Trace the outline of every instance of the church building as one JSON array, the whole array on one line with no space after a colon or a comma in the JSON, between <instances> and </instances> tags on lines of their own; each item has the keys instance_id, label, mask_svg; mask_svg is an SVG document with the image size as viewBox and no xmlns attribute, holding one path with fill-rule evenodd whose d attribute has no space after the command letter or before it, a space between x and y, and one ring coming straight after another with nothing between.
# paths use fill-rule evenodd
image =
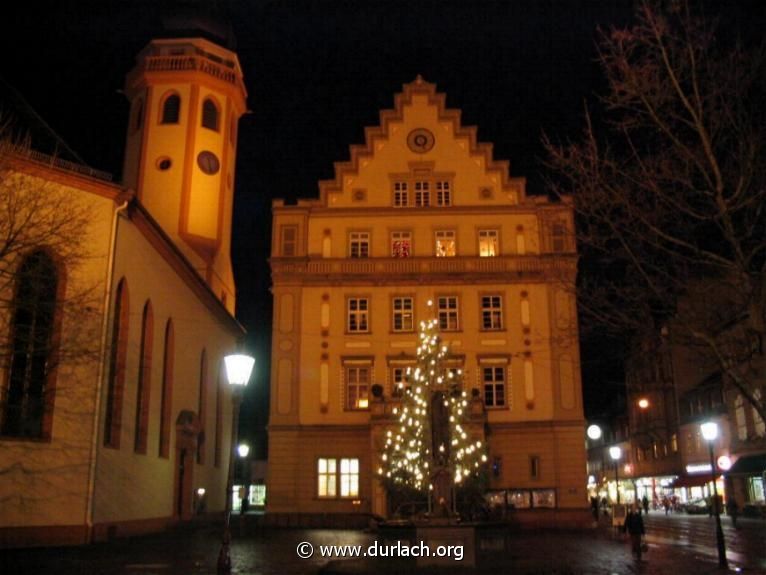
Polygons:
<instances>
[{"instance_id":1,"label":"church building","mask_svg":"<svg viewBox=\"0 0 766 575\"><path fill-rule=\"evenodd\" d=\"M586 520L586 461L577 320L574 293L577 260L572 203L527 195L524 178L510 177L508 163L492 159L492 146L476 141L476 128L461 126L459 111L445 108L445 96L419 77L396 96L394 109L381 112L380 125L366 130L365 144L351 147L349 161L336 164L335 180L319 182L319 198L298 200L296 205L274 200L271 260L274 304L272 347L267 520L282 525L364 525L370 516L391 516L396 511L376 475L387 414L402 401L397 391L416 358L419 321L437 318L441 337L449 347L454 368L462 370L464 390L480 400L487 451L488 500L514 512L519 521L534 524L581 524Z\"/></svg>"},{"instance_id":2,"label":"church building","mask_svg":"<svg viewBox=\"0 0 766 575\"><path fill-rule=\"evenodd\" d=\"M131 107L127 132L123 184L112 183L107 175L61 157L49 156L33 148L4 143L0 157L0 193L21 210L18 220L0 223L0 228L16 225L23 236L33 226L46 231L67 230L72 241L44 242L3 254L0 324L0 546L76 544L157 530L202 513L221 513L225 507L232 427L232 397L222 365L223 356L235 352L244 330L233 317L236 294L229 253L238 120L246 109L246 93L237 56L224 41L174 33L172 38L152 40L138 56L123 88ZM67 218L78 218L76 228L68 228ZM83 251L68 249L75 242Z\"/></svg>"}]
</instances>

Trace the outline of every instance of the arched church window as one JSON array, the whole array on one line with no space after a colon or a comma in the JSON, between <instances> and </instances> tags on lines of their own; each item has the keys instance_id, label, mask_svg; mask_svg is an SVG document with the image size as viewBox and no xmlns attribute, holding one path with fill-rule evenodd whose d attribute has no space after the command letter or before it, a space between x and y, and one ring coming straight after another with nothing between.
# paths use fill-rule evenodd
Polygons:
<instances>
[{"instance_id":1,"label":"arched church window","mask_svg":"<svg viewBox=\"0 0 766 575\"><path fill-rule=\"evenodd\" d=\"M176 94L169 94L164 100L162 110L161 124L175 124L179 122L181 101L180 96Z\"/></svg>"},{"instance_id":2,"label":"arched church window","mask_svg":"<svg viewBox=\"0 0 766 575\"><path fill-rule=\"evenodd\" d=\"M212 99L209 98L204 100L202 111L202 126L215 131L219 131L219 114L218 107Z\"/></svg>"},{"instance_id":3,"label":"arched church window","mask_svg":"<svg viewBox=\"0 0 766 575\"><path fill-rule=\"evenodd\" d=\"M2 408L2 435L34 438L49 437L53 403L53 374L55 370L55 345L54 330L59 279L56 267L50 255L42 250L37 250L25 257L19 268L17 288L12 310L10 353L10 366L4 404Z\"/></svg>"},{"instance_id":4,"label":"arched church window","mask_svg":"<svg viewBox=\"0 0 766 575\"><path fill-rule=\"evenodd\" d=\"M122 418L123 397L124 392L129 320L129 305L127 280L123 277L118 284L114 305L113 326L109 356L109 374L107 394L106 416L104 426L104 445L119 449Z\"/></svg>"}]
</instances>

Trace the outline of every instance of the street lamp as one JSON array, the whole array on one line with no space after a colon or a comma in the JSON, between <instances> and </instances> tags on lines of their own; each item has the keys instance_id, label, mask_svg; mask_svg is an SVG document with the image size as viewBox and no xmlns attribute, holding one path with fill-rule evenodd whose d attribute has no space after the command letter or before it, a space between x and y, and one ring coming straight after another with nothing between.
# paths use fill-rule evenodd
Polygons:
<instances>
[{"instance_id":1,"label":"street lamp","mask_svg":"<svg viewBox=\"0 0 766 575\"><path fill-rule=\"evenodd\" d=\"M242 399L243 390L250 378L255 361L253 357L242 354L224 356L227 378L232 390L232 426L230 455L228 465L228 472L226 494L225 522L221 548L218 555L217 570L219 574L227 574L231 572L230 541L231 537L230 528L230 520L232 504L233 474L233 461L236 455L235 450L237 445L239 412Z\"/></svg>"},{"instance_id":2,"label":"street lamp","mask_svg":"<svg viewBox=\"0 0 766 575\"><path fill-rule=\"evenodd\" d=\"M237 449L238 453L241 458L245 458L249 455L250 449L249 445L243 443L239 445Z\"/></svg>"},{"instance_id":3,"label":"street lamp","mask_svg":"<svg viewBox=\"0 0 766 575\"><path fill-rule=\"evenodd\" d=\"M619 466L618 462L622 455L622 449L618 446L611 446L609 449L610 456L614 462L615 468L616 497L616 502L619 506L620 500L619 487L619 483L618 470Z\"/></svg>"},{"instance_id":4,"label":"street lamp","mask_svg":"<svg viewBox=\"0 0 766 575\"><path fill-rule=\"evenodd\" d=\"M598 439L602 436L602 431L599 425L591 424L587 429L586 433L589 438L594 441Z\"/></svg>"},{"instance_id":5,"label":"street lamp","mask_svg":"<svg viewBox=\"0 0 766 575\"><path fill-rule=\"evenodd\" d=\"M638 407L643 410L646 410L649 406L650 405L649 400L645 397L643 397L638 400Z\"/></svg>"},{"instance_id":6,"label":"street lamp","mask_svg":"<svg viewBox=\"0 0 766 575\"><path fill-rule=\"evenodd\" d=\"M726 556L724 537L721 524L720 514L716 481L716 466L714 460L713 447L713 443L718 436L718 424L715 422L706 422L701 425L701 433L708 444L714 495L713 502L713 506L716 522L716 534L719 564L723 568L728 568L728 562Z\"/></svg>"}]
</instances>

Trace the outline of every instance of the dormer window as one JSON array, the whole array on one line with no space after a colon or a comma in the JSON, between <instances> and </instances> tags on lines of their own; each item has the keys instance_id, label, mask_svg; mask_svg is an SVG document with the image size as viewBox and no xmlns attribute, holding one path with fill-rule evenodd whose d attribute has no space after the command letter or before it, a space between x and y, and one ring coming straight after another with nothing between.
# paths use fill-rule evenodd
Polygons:
<instances>
[{"instance_id":1,"label":"dormer window","mask_svg":"<svg viewBox=\"0 0 766 575\"><path fill-rule=\"evenodd\" d=\"M452 174L436 174L432 172L432 167L414 167L410 173L392 175L392 206L398 208L414 207L418 208L451 206L453 202L452 189Z\"/></svg>"},{"instance_id":2,"label":"dormer window","mask_svg":"<svg viewBox=\"0 0 766 575\"><path fill-rule=\"evenodd\" d=\"M202 126L215 131L219 131L219 113L218 108L214 101L209 98L204 100L202 110Z\"/></svg>"}]
</instances>

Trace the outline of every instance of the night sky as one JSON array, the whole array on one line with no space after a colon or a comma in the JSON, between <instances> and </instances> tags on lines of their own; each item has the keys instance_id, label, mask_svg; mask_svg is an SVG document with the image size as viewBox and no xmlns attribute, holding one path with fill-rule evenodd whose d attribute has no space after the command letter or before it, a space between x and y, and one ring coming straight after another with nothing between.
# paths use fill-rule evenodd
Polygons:
<instances>
[{"instance_id":1,"label":"night sky","mask_svg":"<svg viewBox=\"0 0 766 575\"><path fill-rule=\"evenodd\" d=\"M632 2L625 0L387 1L221 0L213 3L232 23L249 94L249 113L240 120L234 223L233 260L238 288L237 315L249 332L248 343L258 362L243 409L243 435L251 440L266 423L271 304L268 256L271 198L317 197L319 180L334 177L333 162L349 159L349 145L364 143L364 126L377 125L379 110L393 107L393 95L419 74L447 95L447 106L461 109L463 125L478 125L478 140L494 143L494 158L509 160L511 175L528 177L528 193L543 193L540 138L543 131L556 139L578 138L585 105L597 109L595 94L604 91L604 82L595 60L597 27L623 26L631 21ZM4 6L0 34L3 55L0 76L17 89L54 130L92 166L120 175L128 104L120 89L138 51L155 35L161 33L163 15L191 2L108 0L49 3L16 1ZM622 386L619 353L603 353L604 343L585 340L582 352L587 416L596 416L609 407ZM720 14L722 33L764 34L766 11L759 0L707 4L709 13Z\"/></svg>"}]
</instances>

